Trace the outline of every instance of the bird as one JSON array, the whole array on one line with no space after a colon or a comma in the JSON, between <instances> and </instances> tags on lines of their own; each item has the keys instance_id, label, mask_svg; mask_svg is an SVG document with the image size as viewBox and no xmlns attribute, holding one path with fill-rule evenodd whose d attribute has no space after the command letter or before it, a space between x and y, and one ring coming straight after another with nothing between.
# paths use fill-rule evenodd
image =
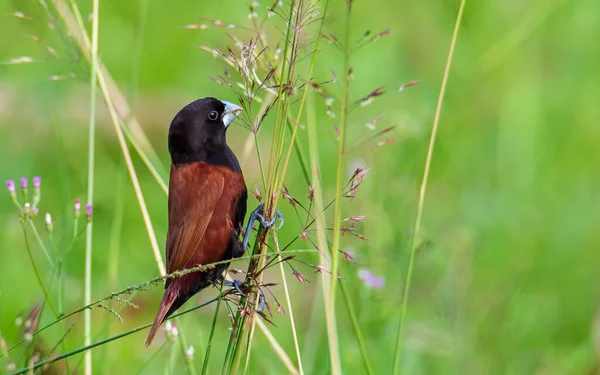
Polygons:
<instances>
[{"instance_id":1,"label":"bird","mask_svg":"<svg viewBox=\"0 0 600 375\"><path fill-rule=\"evenodd\" d=\"M244 178L238 159L226 142L226 133L230 124L243 109L238 105L211 97L206 97L194 101L183 108L173 118L168 131L168 149L171 159L168 200L168 229L166 243L166 262L168 274L185 269L240 257L244 254L247 243L247 235L241 243L239 239L247 209L247 190ZM228 263L204 270L165 280L165 291L145 345L150 345L162 323L195 294L215 282L220 282ZM253 212L253 218L259 214Z\"/></svg>"}]
</instances>

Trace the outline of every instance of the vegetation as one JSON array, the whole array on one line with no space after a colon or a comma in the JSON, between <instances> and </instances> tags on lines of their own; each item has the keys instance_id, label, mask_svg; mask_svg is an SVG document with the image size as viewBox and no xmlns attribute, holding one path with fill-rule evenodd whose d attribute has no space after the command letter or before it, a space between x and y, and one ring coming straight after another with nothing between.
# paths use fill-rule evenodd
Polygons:
<instances>
[{"instance_id":1,"label":"vegetation","mask_svg":"<svg viewBox=\"0 0 600 375\"><path fill-rule=\"evenodd\" d=\"M510 1L493 3L365 1L181 2L41 0L1 2L0 43L0 91L1 179L8 182L0 208L0 373L125 373L466 374L595 373L598 363L596 248L600 149L597 140L600 52L596 46L598 4L590 0ZM219 284L199 294L166 323L152 346L144 347L145 331L151 324L165 278L183 274L165 275L166 199L169 163L165 134L171 119L182 106L204 95L240 103L245 112L228 131L228 141L240 159L249 191L249 211L262 202L270 219L277 207L285 216L284 226L253 231L250 251L231 265L228 277L246 280L246 298ZM260 312L260 292L266 296L267 307Z\"/></svg>"}]
</instances>

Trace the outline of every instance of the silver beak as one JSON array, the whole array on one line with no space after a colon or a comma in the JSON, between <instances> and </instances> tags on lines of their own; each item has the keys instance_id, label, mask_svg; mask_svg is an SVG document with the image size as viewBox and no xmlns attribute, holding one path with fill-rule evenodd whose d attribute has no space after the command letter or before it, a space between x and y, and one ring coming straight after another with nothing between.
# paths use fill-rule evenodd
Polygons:
<instances>
[{"instance_id":1,"label":"silver beak","mask_svg":"<svg viewBox=\"0 0 600 375\"><path fill-rule=\"evenodd\" d=\"M239 106L230 102L222 100L224 101L220 101L225 105L225 109L222 116L222 120L224 124L225 127L227 128L232 121L236 118L239 113L243 111L243 109Z\"/></svg>"}]
</instances>

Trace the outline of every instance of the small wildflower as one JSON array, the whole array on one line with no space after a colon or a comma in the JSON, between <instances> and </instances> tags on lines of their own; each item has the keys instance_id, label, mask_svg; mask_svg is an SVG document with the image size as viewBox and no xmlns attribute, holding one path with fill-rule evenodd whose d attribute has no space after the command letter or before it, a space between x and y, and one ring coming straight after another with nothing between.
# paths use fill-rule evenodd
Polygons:
<instances>
[{"instance_id":1,"label":"small wildflower","mask_svg":"<svg viewBox=\"0 0 600 375\"><path fill-rule=\"evenodd\" d=\"M31 210L31 205L28 201L27 203L25 203L23 207L22 212L26 215L30 214Z\"/></svg>"},{"instance_id":2,"label":"small wildflower","mask_svg":"<svg viewBox=\"0 0 600 375\"><path fill-rule=\"evenodd\" d=\"M15 326L19 327L22 326L23 322L23 321L22 317L17 317L15 320Z\"/></svg>"},{"instance_id":3,"label":"small wildflower","mask_svg":"<svg viewBox=\"0 0 600 375\"><path fill-rule=\"evenodd\" d=\"M167 338L172 340L175 341L178 337L178 328L177 324L172 323L169 321L168 321L165 327Z\"/></svg>"},{"instance_id":4,"label":"small wildflower","mask_svg":"<svg viewBox=\"0 0 600 375\"><path fill-rule=\"evenodd\" d=\"M14 200L16 199L16 195L15 182L12 180L7 180L6 183L7 189L9 193L9 196Z\"/></svg>"},{"instance_id":5,"label":"small wildflower","mask_svg":"<svg viewBox=\"0 0 600 375\"><path fill-rule=\"evenodd\" d=\"M317 273L326 272L327 272L325 268L324 267L320 265L316 265L315 268Z\"/></svg>"},{"instance_id":6,"label":"small wildflower","mask_svg":"<svg viewBox=\"0 0 600 375\"><path fill-rule=\"evenodd\" d=\"M381 116L377 117L377 118L370 122L365 125L368 129L373 130L377 129L376 128L376 124L380 121L382 117Z\"/></svg>"},{"instance_id":7,"label":"small wildflower","mask_svg":"<svg viewBox=\"0 0 600 375\"><path fill-rule=\"evenodd\" d=\"M398 91L400 92L404 91L405 88L413 86L419 83L419 82L417 79L406 84L403 84L399 86Z\"/></svg>"},{"instance_id":8,"label":"small wildflower","mask_svg":"<svg viewBox=\"0 0 600 375\"><path fill-rule=\"evenodd\" d=\"M309 185L308 188L308 198L312 203L314 196L314 187L311 185Z\"/></svg>"},{"instance_id":9,"label":"small wildflower","mask_svg":"<svg viewBox=\"0 0 600 375\"><path fill-rule=\"evenodd\" d=\"M33 335L30 333L25 333L23 337L23 339L27 342L31 342L33 339Z\"/></svg>"},{"instance_id":10,"label":"small wildflower","mask_svg":"<svg viewBox=\"0 0 600 375\"><path fill-rule=\"evenodd\" d=\"M290 195L288 190L286 186L284 184L282 194L284 198L288 200L290 204L294 207L299 203L295 198Z\"/></svg>"},{"instance_id":11,"label":"small wildflower","mask_svg":"<svg viewBox=\"0 0 600 375\"><path fill-rule=\"evenodd\" d=\"M303 230L300 234L301 239L305 242L307 241L307 234L306 229L303 229Z\"/></svg>"},{"instance_id":12,"label":"small wildflower","mask_svg":"<svg viewBox=\"0 0 600 375\"><path fill-rule=\"evenodd\" d=\"M81 207L81 203L80 199L76 199L74 203L74 208L73 210L75 218L79 218L80 214Z\"/></svg>"},{"instance_id":13,"label":"small wildflower","mask_svg":"<svg viewBox=\"0 0 600 375\"><path fill-rule=\"evenodd\" d=\"M359 215L355 216L353 216L343 219L343 221L352 221L359 222L364 220L365 216Z\"/></svg>"},{"instance_id":14,"label":"small wildflower","mask_svg":"<svg viewBox=\"0 0 600 375\"><path fill-rule=\"evenodd\" d=\"M89 221L91 221L92 217L92 206L91 204L87 204L86 207L86 219Z\"/></svg>"},{"instance_id":15,"label":"small wildflower","mask_svg":"<svg viewBox=\"0 0 600 375\"><path fill-rule=\"evenodd\" d=\"M260 191L258 187L259 186L255 186L255 191L252 193L255 198L260 202L262 202L262 196Z\"/></svg>"},{"instance_id":16,"label":"small wildflower","mask_svg":"<svg viewBox=\"0 0 600 375\"><path fill-rule=\"evenodd\" d=\"M386 140L379 141L377 145L380 147L383 146L395 143L398 141L395 139L384 139Z\"/></svg>"},{"instance_id":17,"label":"small wildflower","mask_svg":"<svg viewBox=\"0 0 600 375\"><path fill-rule=\"evenodd\" d=\"M308 280L301 275L297 270L293 269L293 273L294 275L300 283L302 283Z\"/></svg>"},{"instance_id":18,"label":"small wildflower","mask_svg":"<svg viewBox=\"0 0 600 375\"><path fill-rule=\"evenodd\" d=\"M28 188L28 179L26 177L22 177L21 179L20 177L20 182L22 189L26 192Z\"/></svg>"},{"instance_id":19,"label":"small wildflower","mask_svg":"<svg viewBox=\"0 0 600 375\"><path fill-rule=\"evenodd\" d=\"M254 1L253 0L252 5L253 8L260 7L260 3L258 1Z\"/></svg>"},{"instance_id":20,"label":"small wildflower","mask_svg":"<svg viewBox=\"0 0 600 375\"><path fill-rule=\"evenodd\" d=\"M341 250L339 250L343 255L343 260L346 261L354 261L354 256L349 253L349 252Z\"/></svg>"},{"instance_id":21,"label":"small wildflower","mask_svg":"<svg viewBox=\"0 0 600 375\"><path fill-rule=\"evenodd\" d=\"M39 213L39 208L37 207L32 207L31 212L31 216L37 216Z\"/></svg>"},{"instance_id":22,"label":"small wildflower","mask_svg":"<svg viewBox=\"0 0 600 375\"><path fill-rule=\"evenodd\" d=\"M373 41L374 41L384 36L386 36L390 34L390 29L386 29L377 34L373 39Z\"/></svg>"},{"instance_id":23,"label":"small wildflower","mask_svg":"<svg viewBox=\"0 0 600 375\"><path fill-rule=\"evenodd\" d=\"M362 279L366 286L370 288L379 289L383 288L385 283L385 278L382 276L376 276L372 274L369 270L362 269L358 271L358 275L360 279Z\"/></svg>"},{"instance_id":24,"label":"small wildflower","mask_svg":"<svg viewBox=\"0 0 600 375\"><path fill-rule=\"evenodd\" d=\"M248 19L254 19L258 18L258 16L257 12L251 12L250 14L249 12Z\"/></svg>"},{"instance_id":25,"label":"small wildflower","mask_svg":"<svg viewBox=\"0 0 600 375\"><path fill-rule=\"evenodd\" d=\"M371 92L365 97L361 99L359 104L363 107L369 105L373 102L374 98L382 95L386 92L381 88L377 88Z\"/></svg>"},{"instance_id":26,"label":"small wildflower","mask_svg":"<svg viewBox=\"0 0 600 375\"><path fill-rule=\"evenodd\" d=\"M285 314L285 312L284 308L280 305L279 305L276 311L277 311L277 313Z\"/></svg>"},{"instance_id":27,"label":"small wildflower","mask_svg":"<svg viewBox=\"0 0 600 375\"><path fill-rule=\"evenodd\" d=\"M54 232L53 231L53 226L52 219L50 213L46 213L45 219L47 231L50 233Z\"/></svg>"},{"instance_id":28,"label":"small wildflower","mask_svg":"<svg viewBox=\"0 0 600 375\"><path fill-rule=\"evenodd\" d=\"M194 353L195 350L194 349L193 345L189 345L191 346L186 350L186 356L188 360L189 361L193 361Z\"/></svg>"}]
</instances>

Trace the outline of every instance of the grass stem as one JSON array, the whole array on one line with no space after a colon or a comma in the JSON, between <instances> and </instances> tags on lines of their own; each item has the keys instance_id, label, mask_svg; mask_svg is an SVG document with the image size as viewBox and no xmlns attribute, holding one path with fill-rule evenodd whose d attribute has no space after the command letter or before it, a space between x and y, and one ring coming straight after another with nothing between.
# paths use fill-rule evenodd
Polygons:
<instances>
[{"instance_id":1,"label":"grass stem","mask_svg":"<svg viewBox=\"0 0 600 375\"><path fill-rule=\"evenodd\" d=\"M404 325L406 315L414 265L417 244L417 240L420 230L429 174L442 107L444 97L456 42L461 23L464 10L466 4L466 0L461 0L447 57L436 109L426 157L422 182L420 187L418 204L416 217L410 245L410 255L403 296L400 317L400 322L398 327L393 366L393 375L398 374L400 360L402 352L402 332Z\"/></svg>"},{"instance_id":2,"label":"grass stem","mask_svg":"<svg viewBox=\"0 0 600 375\"><path fill-rule=\"evenodd\" d=\"M91 56L90 93L89 143L88 144L88 180L87 203L92 205L94 190L94 167L95 145L95 128L97 87L98 37L99 11L99 0L93 0L92 15L92 33ZM92 245L93 223L89 222L86 231L85 260L85 283L84 304L87 305L91 303L92 264ZM86 346L91 345L91 310L87 309L84 313L84 342ZM85 375L92 375L92 355L91 351L87 351L85 355Z\"/></svg>"}]
</instances>

